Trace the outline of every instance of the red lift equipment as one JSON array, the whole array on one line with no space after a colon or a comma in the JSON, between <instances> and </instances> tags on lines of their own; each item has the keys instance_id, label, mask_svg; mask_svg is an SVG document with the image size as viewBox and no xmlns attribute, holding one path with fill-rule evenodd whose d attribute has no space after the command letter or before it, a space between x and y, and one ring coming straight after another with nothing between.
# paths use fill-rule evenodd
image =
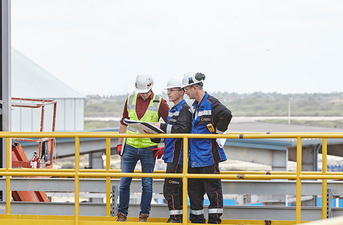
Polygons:
<instances>
[{"instance_id":1,"label":"red lift equipment","mask_svg":"<svg viewBox=\"0 0 343 225\"><path fill-rule=\"evenodd\" d=\"M17 107L34 108L41 109L41 113L40 132L43 132L45 108L46 105L53 105L52 132L56 131L55 130L55 123L56 115L57 101L55 100L38 99L20 98L12 98L12 107ZM13 139L13 141L28 142L34 142L38 143L40 162L39 160L37 164L37 168L53 168L53 154L55 139L53 138L41 138L37 139ZM44 191L12 191L12 196L15 201L42 202L49 202L49 199ZM19 142L13 142L12 147L12 168L32 168L31 164Z\"/></svg>"}]
</instances>

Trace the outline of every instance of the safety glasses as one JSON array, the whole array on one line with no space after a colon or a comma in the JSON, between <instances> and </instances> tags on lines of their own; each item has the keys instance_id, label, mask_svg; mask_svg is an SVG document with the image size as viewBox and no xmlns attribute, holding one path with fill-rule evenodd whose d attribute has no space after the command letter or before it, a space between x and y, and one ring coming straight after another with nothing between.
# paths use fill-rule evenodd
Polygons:
<instances>
[{"instance_id":1,"label":"safety glasses","mask_svg":"<svg viewBox=\"0 0 343 225\"><path fill-rule=\"evenodd\" d=\"M187 91L193 87L193 85L189 85L191 86L187 86L183 88L186 92Z\"/></svg>"},{"instance_id":2,"label":"safety glasses","mask_svg":"<svg viewBox=\"0 0 343 225\"><path fill-rule=\"evenodd\" d=\"M182 89L180 88L168 88L167 91L168 92L180 91Z\"/></svg>"}]
</instances>

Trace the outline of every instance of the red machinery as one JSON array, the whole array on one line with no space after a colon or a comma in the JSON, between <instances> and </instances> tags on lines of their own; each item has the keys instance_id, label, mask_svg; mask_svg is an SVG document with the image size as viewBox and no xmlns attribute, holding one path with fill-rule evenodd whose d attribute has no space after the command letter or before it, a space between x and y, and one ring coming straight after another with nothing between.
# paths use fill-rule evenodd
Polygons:
<instances>
[{"instance_id":1,"label":"red machinery","mask_svg":"<svg viewBox=\"0 0 343 225\"><path fill-rule=\"evenodd\" d=\"M15 202L16 201L20 201L37 202L50 202L45 192L43 191L12 191L12 196ZM18 143L13 143L12 148L12 167L15 168L31 168L31 165L22 148L20 144Z\"/></svg>"},{"instance_id":2,"label":"red machinery","mask_svg":"<svg viewBox=\"0 0 343 225\"><path fill-rule=\"evenodd\" d=\"M55 123L56 115L57 101L55 100L36 99L20 98L12 98L12 107L17 107L34 108L41 109L41 113L40 132L43 132L44 118L45 110L45 106L53 104L52 132L56 131L55 130ZM13 139L13 141L30 142L34 142L38 143L40 162L39 160L37 164L37 168L52 168L53 164L53 154L55 138L40 138L38 139ZM12 147L12 168L33 168L19 142L13 142ZM49 199L44 191L12 191L12 196L15 201L20 201L49 202Z\"/></svg>"}]
</instances>

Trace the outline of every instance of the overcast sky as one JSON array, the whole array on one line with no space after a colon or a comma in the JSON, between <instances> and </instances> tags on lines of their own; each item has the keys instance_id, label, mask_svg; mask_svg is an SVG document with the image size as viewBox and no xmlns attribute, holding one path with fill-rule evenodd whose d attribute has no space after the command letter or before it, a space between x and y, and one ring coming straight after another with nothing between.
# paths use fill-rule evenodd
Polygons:
<instances>
[{"instance_id":1,"label":"overcast sky","mask_svg":"<svg viewBox=\"0 0 343 225\"><path fill-rule=\"evenodd\" d=\"M12 0L12 46L54 75L82 94L125 94L134 90L135 75L142 72L151 73L155 81L154 92L161 93L169 78L182 75L187 72L202 72L206 74L205 89L211 92L222 91L243 93L262 92L296 93L333 92L343 91L343 1L339 0L209 0L175 0L171 1L157 0Z\"/></svg>"}]
</instances>

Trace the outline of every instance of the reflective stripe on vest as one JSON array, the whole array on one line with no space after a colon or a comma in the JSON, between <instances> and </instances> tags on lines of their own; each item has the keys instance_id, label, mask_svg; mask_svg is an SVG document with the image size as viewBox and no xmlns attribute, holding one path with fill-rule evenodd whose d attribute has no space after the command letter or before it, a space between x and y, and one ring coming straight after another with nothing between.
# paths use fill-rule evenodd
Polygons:
<instances>
[{"instance_id":1,"label":"reflective stripe on vest","mask_svg":"<svg viewBox=\"0 0 343 225\"><path fill-rule=\"evenodd\" d=\"M134 94L136 95L130 95L127 100L127 107L128 115L130 120L135 120L145 122L158 122L159 118L158 115L158 111L162 98L156 95L151 99L148 107L147 110L144 115L141 119L138 119L138 117L136 111L136 103L138 95L139 94ZM146 148L154 146L157 146L158 144L151 141L150 138L127 138L126 140L126 144L128 144L136 148ZM138 132L134 130L129 126L127 132L128 133L138 133Z\"/></svg>"}]
</instances>

